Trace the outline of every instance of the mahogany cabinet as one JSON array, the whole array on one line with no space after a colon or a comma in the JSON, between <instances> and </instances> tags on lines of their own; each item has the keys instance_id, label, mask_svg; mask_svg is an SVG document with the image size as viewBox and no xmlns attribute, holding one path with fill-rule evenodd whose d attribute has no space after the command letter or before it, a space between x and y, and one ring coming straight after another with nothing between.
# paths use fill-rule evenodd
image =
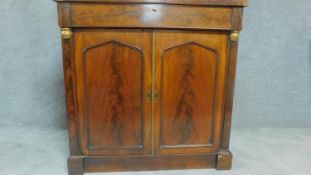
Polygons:
<instances>
[{"instance_id":1,"label":"mahogany cabinet","mask_svg":"<svg viewBox=\"0 0 311 175\"><path fill-rule=\"evenodd\" d=\"M232 158L229 148L232 108L239 33L241 29L243 8L247 5L246 0L57 0L58 6L59 24L61 28L63 47L63 55L67 105L70 146L70 155L68 161L69 175L80 175L84 172L149 170L170 169L203 168L216 168L220 170L226 170L231 168Z\"/></svg>"}]
</instances>

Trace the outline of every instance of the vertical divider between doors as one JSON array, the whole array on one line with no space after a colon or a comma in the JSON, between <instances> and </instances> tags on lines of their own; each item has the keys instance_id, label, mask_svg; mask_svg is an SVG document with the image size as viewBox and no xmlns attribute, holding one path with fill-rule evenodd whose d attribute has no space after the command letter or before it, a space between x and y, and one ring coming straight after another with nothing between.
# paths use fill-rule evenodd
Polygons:
<instances>
[{"instance_id":1,"label":"vertical divider between doors","mask_svg":"<svg viewBox=\"0 0 311 175\"><path fill-rule=\"evenodd\" d=\"M156 31L152 30L152 101L151 105L152 103L151 114L151 141L152 155L154 155L154 106L155 102L154 104L155 90L155 81L154 83L155 79L155 32Z\"/></svg>"}]
</instances>

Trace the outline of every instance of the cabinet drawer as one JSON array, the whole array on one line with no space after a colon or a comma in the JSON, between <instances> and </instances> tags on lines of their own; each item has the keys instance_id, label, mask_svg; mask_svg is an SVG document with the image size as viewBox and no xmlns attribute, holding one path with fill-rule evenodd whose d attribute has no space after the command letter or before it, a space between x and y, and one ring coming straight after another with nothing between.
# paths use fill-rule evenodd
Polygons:
<instances>
[{"instance_id":1,"label":"cabinet drawer","mask_svg":"<svg viewBox=\"0 0 311 175\"><path fill-rule=\"evenodd\" d=\"M90 3L86 4L80 3L72 3L66 7L67 11L71 12L66 14L66 10L59 10L62 12L60 24L67 27L93 27L116 28L160 28L173 29L177 28L182 29L213 29L228 30L232 29L232 25L231 21L232 17L232 8L224 7L215 7L180 5L149 4L94 4ZM61 8L65 8L64 4L63 3Z\"/></svg>"}]
</instances>

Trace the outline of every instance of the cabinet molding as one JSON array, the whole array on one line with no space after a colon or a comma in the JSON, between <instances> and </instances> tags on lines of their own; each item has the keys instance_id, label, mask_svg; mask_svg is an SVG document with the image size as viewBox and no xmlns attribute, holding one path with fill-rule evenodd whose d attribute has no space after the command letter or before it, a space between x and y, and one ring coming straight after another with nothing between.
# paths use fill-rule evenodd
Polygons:
<instances>
[{"instance_id":1,"label":"cabinet molding","mask_svg":"<svg viewBox=\"0 0 311 175\"><path fill-rule=\"evenodd\" d=\"M172 4L191 5L200 5L219 6L239 6L243 7L248 5L248 1L246 0L55 0L53 1L60 2L79 2L98 3L124 3L129 4L133 3L135 4L139 3L148 4Z\"/></svg>"}]
</instances>

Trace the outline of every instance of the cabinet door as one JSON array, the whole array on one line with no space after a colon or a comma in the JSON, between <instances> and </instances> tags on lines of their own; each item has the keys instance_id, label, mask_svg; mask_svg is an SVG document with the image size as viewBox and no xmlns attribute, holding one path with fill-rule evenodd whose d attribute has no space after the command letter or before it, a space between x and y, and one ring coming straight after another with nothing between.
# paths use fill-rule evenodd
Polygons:
<instances>
[{"instance_id":1,"label":"cabinet door","mask_svg":"<svg viewBox=\"0 0 311 175\"><path fill-rule=\"evenodd\" d=\"M151 105L145 94L151 89L151 33L144 31L108 30L91 29L77 30L74 35L75 49L74 53L75 57L75 67L76 73L79 122L80 145L83 155L93 156L108 155L148 154L151 150Z\"/></svg>"},{"instance_id":2,"label":"cabinet door","mask_svg":"<svg viewBox=\"0 0 311 175\"><path fill-rule=\"evenodd\" d=\"M158 98L155 103L154 126L154 142L156 154L177 154L200 153L209 153L217 151L220 145L222 123L223 103L227 61L227 45L228 37L225 32L193 32L171 31L157 31L155 34L155 89L158 93Z\"/></svg>"}]
</instances>

